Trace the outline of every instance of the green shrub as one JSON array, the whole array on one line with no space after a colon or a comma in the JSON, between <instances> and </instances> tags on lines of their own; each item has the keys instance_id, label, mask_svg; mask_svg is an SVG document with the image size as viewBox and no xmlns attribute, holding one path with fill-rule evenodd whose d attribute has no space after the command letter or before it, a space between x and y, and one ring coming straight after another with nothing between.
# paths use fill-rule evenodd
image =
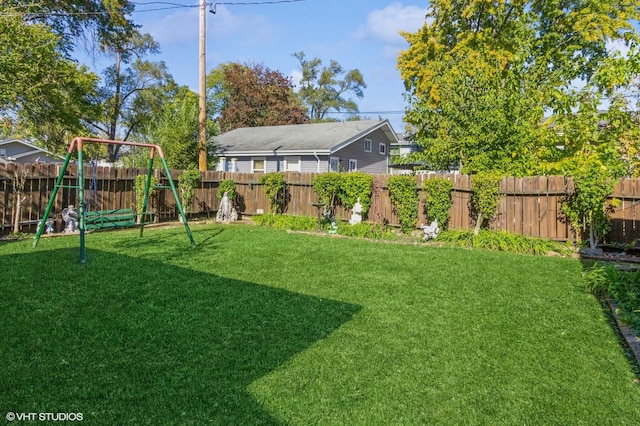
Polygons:
<instances>
[{"instance_id":1,"label":"green shrub","mask_svg":"<svg viewBox=\"0 0 640 426\"><path fill-rule=\"evenodd\" d=\"M477 248L508 252L522 254L533 254L542 255L551 252L555 252L564 255L570 254L572 250L568 245L558 242L546 239L527 237L520 235L510 233L506 231L500 231L480 230L477 235L472 231L460 230L450 231L442 231L438 237L438 242L443 242L455 246L469 248Z\"/></svg>"},{"instance_id":2,"label":"green shrub","mask_svg":"<svg viewBox=\"0 0 640 426\"><path fill-rule=\"evenodd\" d=\"M335 172L328 172L314 176L313 180L312 187L317 196L320 203L326 203L325 212L329 211L332 217L334 214L336 205L340 202L341 190L342 174Z\"/></svg>"},{"instance_id":3,"label":"green shrub","mask_svg":"<svg viewBox=\"0 0 640 426\"><path fill-rule=\"evenodd\" d=\"M390 199L396 209L400 223L402 232L409 233L414 230L418 216L419 200L416 180L413 176L403 175L391 176L388 180L388 184Z\"/></svg>"},{"instance_id":4,"label":"green shrub","mask_svg":"<svg viewBox=\"0 0 640 426\"><path fill-rule=\"evenodd\" d=\"M318 226L317 218L305 216L293 216L278 214L263 214L261 215L253 215L252 220L261 226L272 227L277 229L301 231L316 231Z\"/></svg>"},{"instance_id":5,"label":"green shrub","mask_svg":"<svg viewBox=\"0 0 640 426\"><path fill-rule=\"evenodd\" d=\"M230 200L235 201L236 197L236 193L235 184L233 180L229 179L225 179L219 183L217 195L218 198L221 199L223 198L225 192L226 192Z\"/></svg>"},{"instance_id":6,"label":"green shrub","mask_svg":"<svg viewBox=\"0 0 640 426\"><path fill-rule=\"evenodd\" d=\"M147 178L146 174L136 175L135 182L136 212L138 215L143 214L144 206L143 207L144 199L144 192ZM152 201L158 193L156 188L159 182L157 177L152 176L150 177L149 196L147 210L148 210Z\"/></svg>"},{"instance_id":7,"label":"green shrub","mask_svg":"<svg viewBox=\"0 0 640 426\"><path fill-rule=\"evenodd\" d=\"M270 205L271 214L283 213L285 209L286 193L286 184L283 172L274 172L265 174L260 177L260 182L263 186Z\"/></svg>"},{"instance_id":8,"label":"green shrub","mask_svg":"<svg viewBox=\"0 0 640 426\"><path fill-rule=\"evenodd\" d=\"M495 216L500 196L499 191L499 184L502 176L496 172L483 172L472 176L471 180L472 194L471 198L472 210L476 220L476 224L474 232L477 235L484 224L489 221Z\"/></svg>"},{"instance_id":9,"label":"green shrub","mask_svg":"<svg viewBox=\"0 0 640 426\"><path fill-rule=\"evenodd\" d=\"M605 206L607 197L612 193L616 183L609 175L604 167L597 162L588 162L571 173L574 184L574 190L562 204L562 210L579 239L583 238L583 227L587 225L587 236L591 248L596 248L600 239L606 235L612 227L609 218L611 206Z\"/></svg>"},{"instance_id":10,"label":"green shrub","mask_svg":"<svg viewBox=\"0 0 640 426\"><path fill-rule=\"evenodd\" d=\"M191 203L195 194L195 190L200 184L201 179L200 172L196 167L190 167L181 174L178 179L178 188L179 188L182 206L185 213L189 212L191 207Z\"/></svg>"},{"instance_id":11,"label":"green shrub","mask_svg":"<svg viewBox=\"0 0 640 426\"><path fill-rule=\"evenodd\" d=\"M423 190L425 194L425 212L429 222L437 220L440 228L446 231L450 217L451 197L451 191L453 187L453 183L449 180L444 178L435 178L424 181Z\"/></svg>"},{"instance_id":12,"label":"green shrub","mask_svg":"<svg viewBox=\"0 0 640 426\"><path fill-rule=\"evenodd\" d=\"M342 175L340 197L343 206L348 209L352 209L355 204L359 199L363 209L363 217L367 214L371 205L371 196L372 192L373 176L362 172L351 172Z\"/></svg>"},{"instance_id":13,"label":"green shrub","mask_svg":"<svg viewBox=\"0 0 640 426\"><path fill-rule=\"evenodd\" d=\"M604 266L598 264L584 273L586 289L601 299L611 299L615 301L618 306L616 314L621 321L626 324L637 334L640 330L640 270L622 270L611 264Z\"/></svg>"}]
</instances>

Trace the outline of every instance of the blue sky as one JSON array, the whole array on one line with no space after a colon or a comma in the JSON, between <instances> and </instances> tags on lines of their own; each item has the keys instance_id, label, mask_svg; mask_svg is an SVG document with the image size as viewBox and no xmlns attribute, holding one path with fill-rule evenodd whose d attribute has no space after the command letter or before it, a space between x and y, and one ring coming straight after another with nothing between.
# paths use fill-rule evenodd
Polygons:
<instances>
[{"instance_id":1,"label":"blue sky","mask_svg":"<svg viewBox=\"0 0 640 426\"><path fill-rule=\"evenodd\" d=\"M337 60L345 70L360 69L367 85L362 99L355 99L363 117L375 119L379 116L389 119L396 132L403 132L404 88L397 69L397 55L409 46L398 33L402 31L414 32L424 24L427 4L425 0L390 1L386 0L304 0L275 3L264 0L264 4L237 4L262 2L262 0L215 3L215 14L207 12L207 72L222 63L233 62L263 65L295 79L299 72L299 62L291 53L303 51L308 59L319 58L323 65L329 65L330 60ZM177 83L186 85L198 92L199 30L199 0L170 0L163 2L147 0L136 0L136 11L132 16L135 22L142 25L141 31L151 34L161 47L161 54L146 58L155 61L164 61ZM99 68L107 64L95 64Z\"/></svg>"}]
</instances>

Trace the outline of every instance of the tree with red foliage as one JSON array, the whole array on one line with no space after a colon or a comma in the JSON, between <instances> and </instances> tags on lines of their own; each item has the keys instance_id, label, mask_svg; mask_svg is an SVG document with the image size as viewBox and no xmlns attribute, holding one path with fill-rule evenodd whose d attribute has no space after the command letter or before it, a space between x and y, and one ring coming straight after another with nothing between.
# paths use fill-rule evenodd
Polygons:
<instances>
[{"instance_id":1,"label":"tree with red foliage","mask_svg":"<svg viewBox=\"0 0 640 426\"><path fill-rule=\"evenodd\" d=\"M278 71L273 71L261 65L250 66L234 63L222 65L222 80L217 89L223 91L223 97L218 121L222 132L226 132L237 128L295 124L302 124L309 121L306 109L293 91L293 84L290 79Z\"/></svg>"}]
</instances>

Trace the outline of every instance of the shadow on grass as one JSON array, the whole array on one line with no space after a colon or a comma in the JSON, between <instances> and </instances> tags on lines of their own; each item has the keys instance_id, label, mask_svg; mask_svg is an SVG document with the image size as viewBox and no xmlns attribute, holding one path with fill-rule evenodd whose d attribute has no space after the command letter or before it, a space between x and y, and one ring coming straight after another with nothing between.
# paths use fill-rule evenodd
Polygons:
<instances>
[{"instance_id":1,"label":"shadow on grass","mask_svg":"<svg viewBox=\"0 0 640 426\"><path fill-rule=\"evenodd\" d=\"M12 272L0 281L0 322L3 328L0 377L1 411L83 413L84 420L92 424L275 424L279 421L271 417L245 389L250 383L273 370L347 322L361 308L355 305L293 293L282 290L185 269L144 259L92 250L92 261L81 267L77 264L76 248L2 256L2 263Z\"/></svg>"}]
</instances>

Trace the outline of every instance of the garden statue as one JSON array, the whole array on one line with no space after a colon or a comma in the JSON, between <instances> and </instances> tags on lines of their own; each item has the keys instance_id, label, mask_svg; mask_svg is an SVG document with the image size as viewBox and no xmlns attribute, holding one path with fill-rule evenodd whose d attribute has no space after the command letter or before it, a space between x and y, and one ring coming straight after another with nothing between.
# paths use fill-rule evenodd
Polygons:
<instances>
[{"instance_id":1,"label":"garden statue","mask_svg":"<svg viewBox=\"0 0 640 426\"><path fill-rule=\"evenodd\" d=\"M54 232L54 225L55 221L52 219L50 218L45 221L45 225L46 227L45 232L48 234L50 234Z\"/></svg>"},{"instance_id":2,"label":"garden statue","mask_svg":"<svg viewBox=\"0 0 640 426\"><path fill-rule=\"evenodd\" d=\"M423 241L425 242L429 240L429 239L433 239L437 238L438 234L440 233L440 229L438 225L437 219L435 219L431 224L427 226L423 224L419 227L423 230L424 234Z\"/></svg>"},{"instance_id":3,"label":"garden statue","mask_svg":"<svg viewBox=\"0 0 640 426\"><path fill-rule=\"evenodd\" d=\"M237 213L235 209L228 196L228 192L225 192L221 200L219 208L216 217L216 221L237 221Z\"/></svg>"},{"instance_id":4,"label":"garden statue","mask_svg":"<svg viewBox=\"0 0 640 426\"><path fill-rule=\"evenodd\" d=\"M70 233L78 231L78 211L76 210L74 205L69 205L68 207L62 210L62 217L65 223L64 233Z\"/></svg>"},{"instance_id":5,"label":"garden statue","mask_svg":"<svg viewBox=\"0 0 640 426\"><path fill-rule=\"evenodd\" d=\"M362 206L360 202L360 198L358 197L357 201L353 207L352 212L351 219L350 217L349 223L352 225L358 224L362 222L362 214L363 210Z\"/></svg>"}]
</instances>

